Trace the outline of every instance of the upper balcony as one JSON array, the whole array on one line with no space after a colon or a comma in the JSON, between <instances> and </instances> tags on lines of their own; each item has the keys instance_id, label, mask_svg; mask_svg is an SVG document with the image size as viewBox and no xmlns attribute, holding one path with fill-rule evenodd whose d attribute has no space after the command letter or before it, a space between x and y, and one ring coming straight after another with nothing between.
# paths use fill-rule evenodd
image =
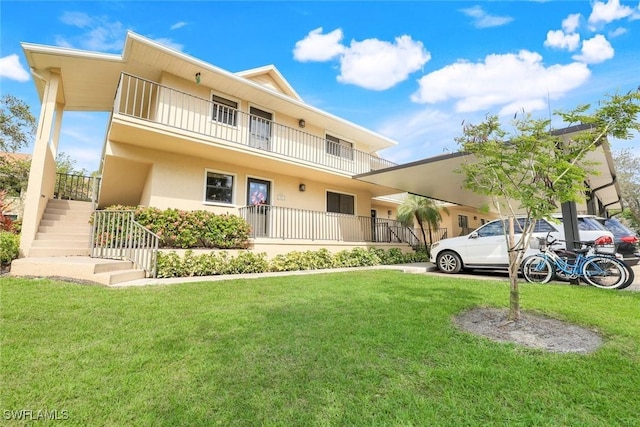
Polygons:
<instances>
[{"instance_id":1,"label":"upper balcony","mask_svg":"<svg viewBox=\"0 0 640 427\"><path fill-rule=\"evenodd\" d=\"M122 116L144 121L144 127L155 128L159 131L169 128L174 132L183 133L185 138L191 135L218 146L242 147L243 151L269 156L273 158L347 175L355 175L394 166L395 163L355 149L349 143L336 138L320 136L280 124L265 117L264 112L252 108L249 114L232 107L222 102L215 102L147 80L123 73L118 86L113 113L115 117Z\"/></svg>"}]
</instances>

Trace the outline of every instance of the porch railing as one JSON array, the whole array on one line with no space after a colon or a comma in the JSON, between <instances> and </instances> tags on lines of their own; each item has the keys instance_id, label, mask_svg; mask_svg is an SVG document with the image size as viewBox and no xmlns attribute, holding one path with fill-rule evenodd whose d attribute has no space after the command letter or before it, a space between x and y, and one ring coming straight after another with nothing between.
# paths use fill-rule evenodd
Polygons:
<instances>
[{"instance_id":1,"label":"porch railing","mask_svg":"<svg viewBox=\"0 0 640 427\"><path fill-rule=\"evenodd\" d=\"M114 106L114 114L124 115L153 122L162 125L183 130L215 139L242 145L278 155L353 174L360 174L397 165L392 162L303 131L280 124L256 115L246 113L226 105L198 97L127 74L123 73L120 79Z\"/></svg>"},{"instance_id":2,"label":"porch railing","mask_svg":"<svg viewBox=\"0 0 640 427\"><path fill-rule=\"evenodd\" d=\"M54 191L54 198L67 200L88 201L94 202L97 200L97 196L101 178L93 176L86 176L75 174L57 173Z\"/></svg>"},{"instance_id":3,"label":"porch railing","mask_svg":"<svg viewBox=\"0 0 640 427\"><path fill-rule=\"evenodd\" d=\"M131 261L138 268L145 270L147 277L156 277L157 267L157 258L159 243L159 237L134 220L134 211L94 211L91 239L91 256L95 258L118 259Z\"/></svg>"},{"instance_id":4,"label":"porch railing","mask_svg":"<svg viewBox=\"0 0 640 427\"><path fill-rule=\"evenodd\" d=\"M323 240L353 242L391 242L412 244L415 238L411 230L395 220L343 214L264 205L246 206L239 209L239 214L251 225L251 238L268 238L288 240Z\"/></svg>"}]
</instances>

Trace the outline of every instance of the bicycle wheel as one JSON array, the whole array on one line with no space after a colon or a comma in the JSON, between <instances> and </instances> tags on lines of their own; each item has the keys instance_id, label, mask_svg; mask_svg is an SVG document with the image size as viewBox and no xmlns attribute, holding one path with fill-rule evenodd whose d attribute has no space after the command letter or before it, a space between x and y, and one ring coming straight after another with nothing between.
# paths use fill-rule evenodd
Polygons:
<instances>
[{"instance_id":1,"label":"bicycle wheel","mask_svg":"<svg viewBox=\"0 0 640 427\"><path fill-rule=\"evenodd\" d=\"M626 267L622 263L615 259L602 256L592 256L584 264L581 277L589 284L596 287L606 289L617 289L623 286L626 282L628 276Z\"/></svg>"},{"instance_id":2,"label":"bicycle wheel","mask_svg":"<svg viewBox=\"0 0 640 427\"><path fill-rule=\"evenodd\" d=\"M546 257L539 255L533 255L526 258L521 265L521 272L527 282L534 283L548 283L553 278L555 273L553 265L550 262Z\"/></svg>"},{"instance_id":3,"label":"bicycle wheel","mask_svg":"<svg viewBox=\"0 0 640 427\"><path fill-rule=\"evenodd\" d=\"M635 275L634 270L625 263L623 261L617 260L618 261L623 264L623 266L625 269L627 274L627 278L625 282L620 286L616 289L624 289L631 285L634 281L635 279Z\"/></svg>"}]
</instances>

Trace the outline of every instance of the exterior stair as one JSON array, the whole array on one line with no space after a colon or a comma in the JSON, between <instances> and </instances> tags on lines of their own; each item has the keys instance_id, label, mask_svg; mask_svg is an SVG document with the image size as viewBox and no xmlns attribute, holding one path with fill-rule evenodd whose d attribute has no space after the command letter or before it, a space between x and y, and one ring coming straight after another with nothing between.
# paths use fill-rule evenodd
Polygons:
<instances>
[{"instance_id":1,"label":"exterior stair","mask_svg":"<svg viewBox=\"0 0 640 427\"><path fill-rule=\"evenodd\" d=\"M48 203L34 240L25 258L16 259L11 263L11 276L46 277L52 277L72 279L107 285L111 285L146 278L145 270L135 268L131 261L90 258L91 226L89 222L93 211L91 202L51 199Z\"/></svg>"},{"instance_id":2,"label":"exterior stair","mask_svg":"<svg viewBox=\"0 0 640 427\"><path fill-rule=\"evenodd\" d=\"M90 202L50 199L48 203L34 240L28 252L28 257L69 256L88 256L90 252L90 239L91 227L89 223L93 208Z\"/></svg>"},{"instance_id":3,"label":"exterior stair","mask_svg":"<svg viewBox=\"0 0 640 427\"><path fill-rule=\"evenodd\" d=\"M134 268L133 263L129 261L101 259L81 256L31 257L17 259L12 262L10 274L14 276L33 277L47 277L72 279L106 285L112 285L145 278L144 270Z\"/></svg>"}]
</instances>

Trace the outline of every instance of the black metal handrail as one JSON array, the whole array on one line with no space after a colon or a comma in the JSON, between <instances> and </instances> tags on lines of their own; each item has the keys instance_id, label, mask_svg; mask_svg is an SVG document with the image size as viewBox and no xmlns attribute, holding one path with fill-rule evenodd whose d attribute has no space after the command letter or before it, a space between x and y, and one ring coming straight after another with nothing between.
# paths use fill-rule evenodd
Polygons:
<instances>
[{"instance_id":1,"label":"black metal handrail","mask_svg":"<svg viewBox=\"0 0 640 427\"><path fill-rule=\"evenodd\" d=\"M54 198L58 199L96 202L100 181L100 177L87 176L76 174L56 173L56 180L54 188Z\"/></svg>"},{"instance_id":2,"label":"black metal handrail","mask_svg":"<svg viewBox=\"0 0 640 427\"><path fill-rule=\"evenodd\" d=\"M158 124L229 142L240 144L255 149L352 174L359 174L390 167L397 164L371 154L341 145L333 141L251 114L159 84L124 73L122 72L115 100L114 113L145 120Z\"/></svg>"}]
</instances>

